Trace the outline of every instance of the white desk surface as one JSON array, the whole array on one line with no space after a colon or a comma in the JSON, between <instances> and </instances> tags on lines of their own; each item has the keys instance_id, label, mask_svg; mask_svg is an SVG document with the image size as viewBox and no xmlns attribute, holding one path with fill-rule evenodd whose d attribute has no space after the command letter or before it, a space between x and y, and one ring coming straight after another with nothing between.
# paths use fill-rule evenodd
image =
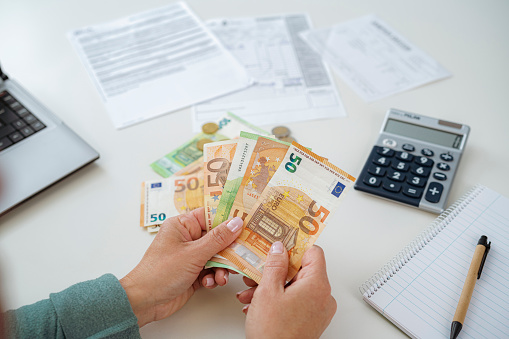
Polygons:
<instances>
[{"instance_id":1,"label":"white desk surface","mask_svg":"<svg viewBox=\"0 0 509 339\"><path fill-rule=\"evenodd\" d=\"M0 273L4 308L14 308L40 300L75 283L110 272L121 278L138 263L153 237L139 227L140 182L159 177L148 165L192 137L190 109L186 109L119 131L114 129L98 94L66 37L66 32L83 26L105 22L169 3L161 0L129 1L3 0L0 6L0 58L4 71L19 82L97 150L102 156L97 162L73 175L0 218ZM297 140L355 176L359 173L376 138L386 110L391 107L471 125L471 134L449 198L449 205L477 183L481 183L509 197L509 113L507 105L509 92L509 20L509 2L503 0L397 1L358 0L354 1L281 0L277 1L193 0L188 2L202 19L308 11L316 27L326 27L374 12L453 73L453 77L368 104L362 101L338 76L334 76L348 114L347 118L288 124ZM373 197L352 189L317 243L324 248L334 297L338 300L338 311L322 338L404 338L403 333L362 300L358 287L408 243L434 219L435 215ZM144 327L141 332L145 338L174 337L211 337L238 338L244 335L244 316L234 294L245 287L238 275L225 287L210 291L200 290L183 309L168 319Z\"/></svg>"}]
</instances>

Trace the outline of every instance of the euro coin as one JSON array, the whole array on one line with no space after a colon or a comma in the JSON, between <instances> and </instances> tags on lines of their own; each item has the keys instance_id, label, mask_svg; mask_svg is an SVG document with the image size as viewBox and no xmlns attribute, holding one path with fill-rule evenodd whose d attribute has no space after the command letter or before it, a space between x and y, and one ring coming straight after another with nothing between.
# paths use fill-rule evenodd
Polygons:
<instances>
[{"instance_id":1,"label":"euro coin","mask_svg":"<svg viewBox=\"0 0 509 339\"><path fill-rule=\"evenodd\" d=\"M279 139L286 137L287 137L290 135L290 131L287 127L283 126L277 126L272 129L272 134L276 136Z\"/></svg>"},{"instance_id":2,"label":"euro coin","mask_svg":"<svg viewBox=\"0 0 509 339\"><path fill-rule=\"evenodd\" d=\"M290 136L286 136L286 137L279 138L279 140L286 142L291 143L294 141L296 141L295 138L294 138Z\"/></svg>"},{"instance_id":3,"label":"euro coin","mask_svg":"<svg viewBox=\"0 0 509 339\"><path fill-rule=\"evenodd\" d=\"M203 151L204 147L204 145L208 143L212 142L214 141L208 138L204 138L197 141L196 147L201 151Z\"/></svg>"},{"instance_id":4,"label":"euro coin","mask_svg":"<svg viewBox=\"0 0 509 339\"><path fill-rule=\"evenodd\" d=\"M216 123L210 122L212 123L206 123L203 125L202 126L202 131L206 134L213 134L218 131L219 127Z\"/></svg>"}]
</instances>

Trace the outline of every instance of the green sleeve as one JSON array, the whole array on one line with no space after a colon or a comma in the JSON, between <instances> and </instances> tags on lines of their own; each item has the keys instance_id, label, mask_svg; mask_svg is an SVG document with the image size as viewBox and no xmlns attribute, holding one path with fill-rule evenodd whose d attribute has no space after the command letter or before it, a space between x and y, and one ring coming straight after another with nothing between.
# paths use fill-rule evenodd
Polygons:
<instances>
[{"instance_id":1,"label":"green sleeve","mask_svg":"<svg viewBox=\"0 0 509 339\"><path fill-rule=\"evenodd\" d=\"M7 338L121 338L140 338L139 329L136 317L133 312L126 294L119 282L112 274L106 274L97 279L76 284L59 293L50 294L50 298L31 305L24 306L16 310L9 311L4 314Z\"/></svg>"}]
</instances>

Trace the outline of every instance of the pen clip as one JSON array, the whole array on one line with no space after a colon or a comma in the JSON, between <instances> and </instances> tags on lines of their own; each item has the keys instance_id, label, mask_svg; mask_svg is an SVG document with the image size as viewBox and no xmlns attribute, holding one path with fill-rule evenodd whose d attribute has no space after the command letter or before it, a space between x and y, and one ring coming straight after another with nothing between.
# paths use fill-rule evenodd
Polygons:
<instances>
[{"instance_id":1,"label":"pen clip","mask_svg":"<svg viewBox=\"0 0 509 339\"><path fill-rule=\"evenodd\" d=\"M481 275L483 267L485 263L486 258L491 247L491 240L486 246L485 244L486 249L483 256L478 273L478 275L477 279L479 279Z\"/></svg>"}]
</instances>

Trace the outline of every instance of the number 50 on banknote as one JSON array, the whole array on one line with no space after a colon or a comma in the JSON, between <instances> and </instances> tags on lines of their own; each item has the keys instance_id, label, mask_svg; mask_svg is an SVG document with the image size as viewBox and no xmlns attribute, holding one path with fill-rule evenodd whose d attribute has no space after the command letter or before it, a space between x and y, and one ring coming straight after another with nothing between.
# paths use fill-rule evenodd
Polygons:
<instances>
[{"instance_id":1,"label":"number 50 on banknote","mask_svg":"<svg viewBox=\"0 0 509 339\"><path fill-rule=\"evenodd\" d=\"M241 270L258 283L261 278L266 258L272 244L277 241L282 241L287 251L290 259L289 272L286 280L291 280L300 268L303 254L315 241L338 206L344 196L344 192L352 186L355 178L297 143L293 143L287 151L283 161L252 208L244 222L244 230L234 243L219 254L232 262Z\"/></svg>"}]
</instances>

